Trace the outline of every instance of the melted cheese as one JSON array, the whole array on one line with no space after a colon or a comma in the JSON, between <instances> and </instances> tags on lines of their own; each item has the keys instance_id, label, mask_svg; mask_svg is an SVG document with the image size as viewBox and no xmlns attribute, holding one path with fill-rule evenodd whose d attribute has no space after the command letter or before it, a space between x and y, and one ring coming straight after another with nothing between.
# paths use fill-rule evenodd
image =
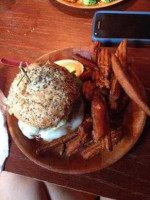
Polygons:
<instances>
[{"instance_id":1,"label":"melted cheese","mask_svg":"<svg viewBox=\"0 0 150 200\"><path fill-rule=\"evenodd\" d=\"M18 125L24 136L25 136L29 139L33 139L35 135L37 135L39 131L39 128L34 127L27 124L19 120L18 123Z\"/></svg>"},{"instance_id":2,"label":"melted cheese","mask_svg":"<svg viewBox=\"0 0 150 200\"><path fill-rule=\"evenodd\" d=\"M38 129L40 128L33 127L23 122L19 121L18 123L19 127L23 134L25 136L29 139L33 139L35 135L37 135L41 138L46 141L51 141L55 139L57 139L67 134L68 132L68 130L74 131L82 122L84 118L84 108L83 101L81 101L80 105L74 108L69 120L65 123L65 121L63 120L61 120L57 127L42 129Z\"/></svg>"}]
</instances>

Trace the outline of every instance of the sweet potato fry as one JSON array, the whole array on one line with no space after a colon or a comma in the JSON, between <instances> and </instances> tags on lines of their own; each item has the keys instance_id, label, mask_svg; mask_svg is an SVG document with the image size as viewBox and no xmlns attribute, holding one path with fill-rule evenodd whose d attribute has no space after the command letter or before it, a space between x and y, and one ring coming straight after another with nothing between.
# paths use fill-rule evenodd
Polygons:
<instances>
[{"instance_id":1,"label":"sweet potato fry","mask_svg":"<svg viewBox=\"0 0 150 200\"><path fill-rule=\"evenodd\" d=\"M107 150L111 151L112 150L112 146L111 135L109 135L111 134L107 135L104 137L99 141L95 143L92 143L88 146L82 150L81 154L84 159L89 159L100 153L103 150Z\"/></svg>"},{"instance_id":2,"label":"sweet potato fry","mask_svg":"<svg viewBox=\"0 0 150 200\"><path fill-rule=\"evenodd\" d=\"M143 110L146 114L150 116L150 110L144 98L142 93L144 90L144 89L141 85L140 81L137 79L135 75L134 76L131 67L128 74L127 69L123 68L118 58L113 54L112 57L112 67L115 75L118 81L123 88L127 95ZM140 90L142 87L143 89L140 92ZM130 72L130 76L129 74Z\"/></svg>"},{"instance_id":3,"label":"sweet potato fry","mask_svg":"<svg viewBox=\"0 0 150 200\"><path fill-rule=\"evenodd\" d=\"M104 145L103 149L105 150L112 151L112 145L111 132L110 132L103 138L101 139L104 140Z\"/></svg>"},{"instance_id":4,"label":"sweet potato fry","mask_svg":"<svg viewBox=\"0 0 150 200\"><path fill-rule=\"evenodd\" d=\"M88 134L91 133L92 129L92 120L91 118L87 118L79 127L78 129L77 136L73 139L71 141L67 142L66 147L66 155L68 156L70 156L77 151L76 150L87 141Z\"/></svg>"},{"instance_id":5,"label":"sweet potato fry","mask_svg":"<svg viewBox=\"0 0 150 200\"><path fill-rule=\"evenodd\" d=\"M95 142L99 141L101 138L108 134L109 134L110 130L110 126L108 114L107 108L105 104L103 99L99 95L95 93L93 98L92 101L91 110L93 122L93 137Z\"/></svg>"},{"instance_id":6,"label":"sweet potato fry","mask_svg":"<svg viewBox=\"0 0 150 200\"><path fill-rule=\"evenodd\" d=\"M97 62L98 62L99 71L94 71L92 77L92 79L96 82L96 86L100 88L108 88L110 87L110 83L109 79L111 68L111 64L110 60L111 62L109 51L105 48L101 50L98 54Z\"/></svg>"},{"instance_id":7,"label":"sweet potato fry","mask_svg":"<svg viewBox=\"0 0 150 200\"><path fill-rule=\"evenodd\" d=\"M93 41L90 47L90 52L92 60L96 63L97 61L98 53L100 50L100 42L95 42Z\"/></svg>"},{"instance_id":8,"label":"sweet potato fry","mask_svg":"<svg viewBox=\"0 0 150 200\"><path fill-rule=\"evenodd\" d=\"M116 56L116 58L117 56L119 60L122 66L122 67L126 67L127 65L127 41L125 38L120 44L117 49L115 54Z\"/></svg>"},{"instance_id":9,"label":"sweet potato fry","mask_svg":"<svg viewBox=\"0 0 150 200\"><path fill-rule=\"evenodd\" d=\"M70 155L74 154L74 151L75 153L77 149L78 151L78 149L81 145L85 143L87 136L85 133L81 132L79 135L70 141L66 143L66 152L65 152L67 156L72 156Z\"/></svg>"},{"instance_id":10,"label":"sweet potato fry","mask_svg":"<svg viewBox=\"0 0 150 200\"><path fill-rule=\"evenodd\" d=\"M76 54L72 56L73 58L74 59L82 63L86 69L96 70L98 67L97 66L93 61L83 57L79 54Z\"/></svg>"},{"instance_id":11,"label":"sweet potato fry","mask_svg":"<svg viewBox=\"0 0 150 200\"><path fill-rule=\"evenodd\" d=\"M115 130L111 131L111 136L112 144L113 146L117 144L122 138L123 137L123 133L122 126L121 126Z\"/></svg>"},{"instance_id":12,"label":"sweet potato fry","mask_svg":"<svg viewBox=\"0 0 150 200\"><path fill-rule=\"evenodd\" d=\"M92 99L94 90L95 89L95 85L92 81L88 80L90 81L86 81L83 83L82 90L83 94L86 99L90 101Z\"/></svg>"},{"instance_id":13,"label":"sweet potato fry","mask_svg":"<svg viewBox=\"0 0 150 200\"><path fill-rule=\"evenodd\" d=\"M98 66L100 69L104 77L108 78L109 74L110 74L111 66L111 57L109 52L108 49L104 48L98 53L98 57L97 62Z\"/></svg>"},{"instance_id":14,"label":"sweet potato fry","mask_svg":"<svg viewBox=\"0 0 150 200\"><path fill-rule=\"evenodd\" d=\"M117 110L118 108L117 100L119 99L120 95L120 94L122 90L121 86L113 73L112 73L110 86L109 101L110 108L113 110ZM123 40L120 44L115 53L116 57L118 57L119 60L123 67L126 68L127 64L127 40Z\"/></svg>"},{"instance_id":15,"label":"sweet potato fry","mask_svg":"<svg viewBox=\"0 0 150 200\"><path fill-rule=\"evenodd\" d=\"M51 142L47 142L41 145L41 147L40 147L36 150L36 154L37 154L39 155L44 153L62 144L63 144L68 141L77 136L77 133L75 132L71 132L73 133L70 133L58 139L54 140Z\"/></svg>"},{"instance_id":16,"label":"sweet potato fry","mask_svg":"<svg viewBox=\"0 0 150 200\"><path fill-rule=\"evenodd\" d=\"M108 96L110 108L113 110L117 110L118 107L117 100L120 96L121 91L122 89L119 83L114 75L115 74L112 74L110 86L109 97Z\"/></svg>"},{"instance_id":17,"label":"sweet potato fry","mask_svg":"<svg viewBox=\"0 0 150 200\"><path fill-rule=\"evenodd\" d=\"M92 79L92 71L91 70L87 70L83 72L79 77L79 79L83 80L87 80Z\"/></svg>"},{"instance_id":18,"label":"sweet potato fry","mask_svg":"<svg viewBox=\"0 0 150 200\"><path fill-rule=\"evenodd\" d=\"M111 81L110 95L112 99L113 98L115 100L116 100L120 97L121 87L119 83L115 77L114 78L114 74Z\"/></svg>"},{"instance_id":19,"label":"sweet potato fry","mask_svg":"<svg viewBox=\"0 0 150 200\"><path fill-rule=\"evenodd\" d=\"M89 117L85 119L79 127L78 130L79 132L83 132L87 134L91 132L92 130L92 126L93 124L92 119L93 118Z\"/></svg>"},{"instance_id":20,"label":"sweet potato fry","mask_svg":"<svg viewBox=\"0 0 150 200\"><path fill-rule=\"evenodd\" d=\"M53 149L53 153L54 152L60 155L63 155L65 148L65 144L62 144L58 146Z\"/></svg>"},{"instance_id":21,"label":"sweet potato fry","mask_svg":"<svg viewBox=\"0 0 150 200\"><path fill-rule=\"evenodd\" d=\"M105 78L100 70L98 71L94 71L92 75L92 80L95 81L96 86L101 89L102 88L109 88L110 82L107 78Z\"/></svg>"},{"instance_id":22,"label":"sweet potato fry","mask_svg":"<svg viewBox=\"0 0 150 200\"><path fill-rule=\"evenodd\" d=\"M93 143L84 149L81 153L82 157L85 159L89 159L93 157L99 153L100 153L101 149L102 151L101 144L99 142L97 143Z\"/></svg>"}]
</instances>

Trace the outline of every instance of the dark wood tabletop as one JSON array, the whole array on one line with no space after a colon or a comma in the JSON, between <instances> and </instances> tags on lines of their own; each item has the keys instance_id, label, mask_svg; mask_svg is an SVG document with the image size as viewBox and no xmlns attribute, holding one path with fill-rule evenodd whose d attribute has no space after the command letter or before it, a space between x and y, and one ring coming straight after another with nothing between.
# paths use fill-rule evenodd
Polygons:
<instances>
[{"instance_id":1,"label":"dark wood tabletop","mask_svg":"<svg viewBox=\"0 0 150 200\"><path fill-rule=\"evenodd\" d=\"M18 60L31 62L43 54L44 54L53 50L70 47L81 47L79 48L89 47L91 41L92 17L95 11L96 10L84 10L74 9L61 5L53 0L0 0L0 57L13 58ZM109 167L100 171L89 174L79 175L70 175L60 174L49 171L34 164L22 154L10 137L10 153L5 166L5 170L11 172L57 184L66 187L112 198L120 200L144 200L150 200L150 120L148 119L142 135L138 142L130 152L116 163ZM134 58L134 66L148 91L150 87L150 80L147 75L150 74L150 48L141 47L136 49L131 49L130 56ZM150 0L124 0L123 2L111 7L106 8L109 10L117 10L146 11L150 11ZM11 83L17 72L16 68L11 67L0 64L0 89L7 95Z\"/></svg>"}]
</instances>

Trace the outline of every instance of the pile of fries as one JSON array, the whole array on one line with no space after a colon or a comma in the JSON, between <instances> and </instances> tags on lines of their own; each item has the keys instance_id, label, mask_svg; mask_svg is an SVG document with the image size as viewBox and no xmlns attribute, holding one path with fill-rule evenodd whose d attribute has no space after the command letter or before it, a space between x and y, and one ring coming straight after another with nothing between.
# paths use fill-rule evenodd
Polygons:
<instances>
[{"instance_id":1,"label":"pile of fries","mask_svg":"<svg viewBox=\"0 0 150 200\"><path fill-rule=\"evenodd\" d=\"M125 133L123 131L123 117L130 98L136 103L150 116L150 111L146 103L146 99L137 91L132 79L130 81L129 71L130 71L127 60L127 40L123 40L113 54L109 52L108 48L102 47L99 42L93 42L90 48L91 60L85 58L78 54L73 55L73 59L77 60L83 64L85 68L84 72L80 75L80 79L83 83L81 91L85 104L85 119L76 131L68 134L56 140L47 143L38 148L36 154L41 155L50 150L57 150L61 155L70 156L78 152L85 159L89 159L98 154L102 151L112 151L114 146L122 139Z\"/></svg>"}]
</instances>

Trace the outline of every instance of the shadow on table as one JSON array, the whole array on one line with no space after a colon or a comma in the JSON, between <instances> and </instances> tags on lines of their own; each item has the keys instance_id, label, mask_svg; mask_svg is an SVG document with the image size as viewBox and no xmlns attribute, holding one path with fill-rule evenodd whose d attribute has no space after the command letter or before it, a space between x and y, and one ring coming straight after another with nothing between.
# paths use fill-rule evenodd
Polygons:
<instances>
[{"instance_id":1,"label":"shadow on table","mask_svg":"<svg viewBox=\"0 0 150 200\"><path fill-rule=\"evenodd\" d=\"M112 6L101 9L86 9L74 8L67 6L64 5L60 3L55 0L49 0L49 2L53 5L59 10L64 13L69 15L81 18L89 18L93 17L93 15L96 11L101 10L119 10L123 11L126 10L134 4L137 0L124 0L124 1Z\"/></svg>"},{"instance_id":2,"label":"shadow on table","mask_svg":"<svg viewBox=\"0 0 150 200\"><path fill-rule=\"evenodd\" d=\"M3 92L5 89L6 80L5 71L5 67L0 67L0 74L1 74L0 78L1 80L0 84L0 88ZM2 75L3 75L3 76L2 77Z\"/></svg>"},{"instance_id":3,"label":"shadow on table","mask_svg":"<svg viewBox=\"0 0 150 200\"><path fill-rule=\"evenodd\" d=\"M149 143L150 139L150 119L148 118L147 118L145 126L143 131L139 139L135 145L134 148L131 149L130 152L133 156L134 155L138 156L139 159L143 158L142 159L150 156L150 147Z\"/></svg>"}]
</instances>

